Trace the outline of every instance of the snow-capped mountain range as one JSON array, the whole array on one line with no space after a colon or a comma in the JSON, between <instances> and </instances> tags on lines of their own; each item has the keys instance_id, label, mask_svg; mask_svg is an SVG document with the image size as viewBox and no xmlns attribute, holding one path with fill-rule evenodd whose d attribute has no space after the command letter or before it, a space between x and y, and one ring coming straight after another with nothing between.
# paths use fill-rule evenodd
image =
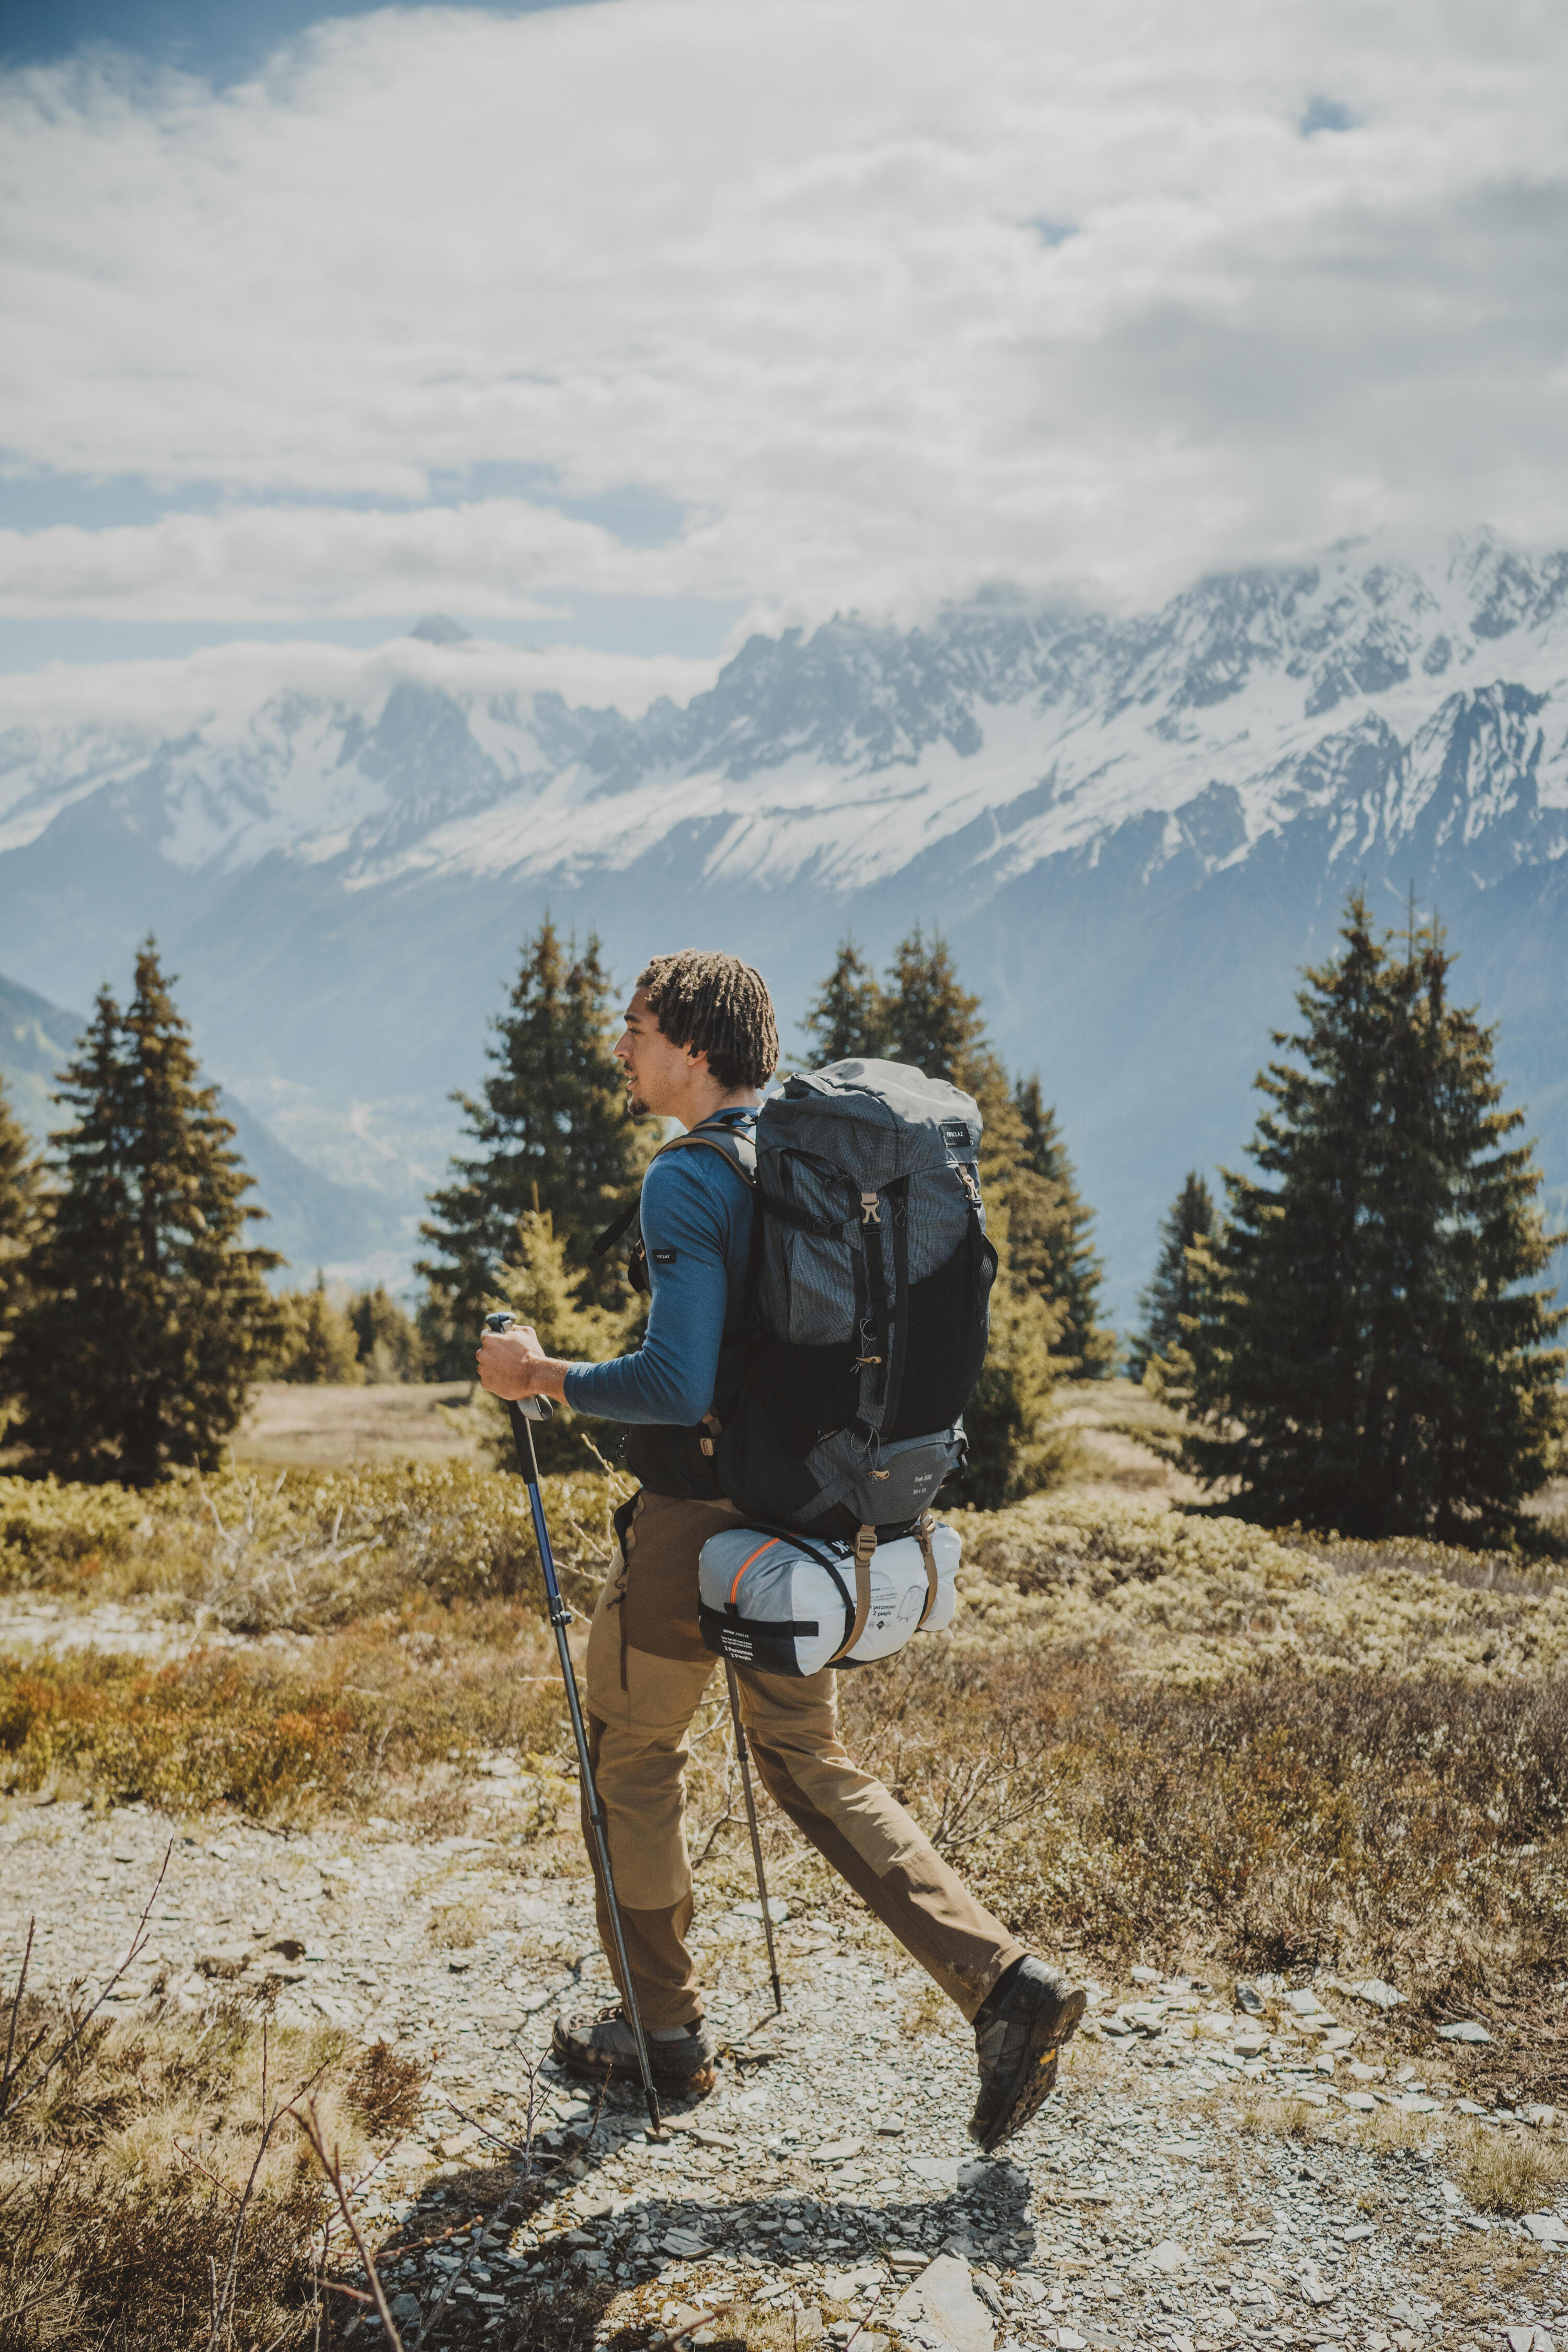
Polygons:
<instances>
[{"instance_id":1,"label":"snow-capped mountain range","mask_svg":"<svg viewBox=\"0 0 1568 2352\"><path fill-rule=\"evenodd\" d=\"M591 700L552 659L469 640L438 620L371 654L284 646L86 678L66 671L0 682L0 970L78 1003L150 927L163 940L208 1064L309 1160L414 1204L451 1140L447 1088L471 1083L521 938L547 903L566 927L598 929L620 981L658 948L696 940L749 953L795 1021L847 930L880 954L915 920L944 928L1011 1063L1042 1072L1100 1216L1115 1300L1124 1312L1152 1255L1154 1223L1187 1167L1237 1160L1253 1118L1248 1082L1290 1009L1296 966L1328 949L1346 888L1363 881L1391 922L1409 894L1439 908L1465 957L1460 985L1501 1024L1500 1066L1529 1109L1553 1185L1568 1182L1568 1054L1560 1006L1568 961L1568 554L1527 555L1481 533L1418 561L1357 545L1308 563L1206 579L1145 617L983 598L909 632L848 620L750 641L703 689Z\"/></svg>"}]
</instances>

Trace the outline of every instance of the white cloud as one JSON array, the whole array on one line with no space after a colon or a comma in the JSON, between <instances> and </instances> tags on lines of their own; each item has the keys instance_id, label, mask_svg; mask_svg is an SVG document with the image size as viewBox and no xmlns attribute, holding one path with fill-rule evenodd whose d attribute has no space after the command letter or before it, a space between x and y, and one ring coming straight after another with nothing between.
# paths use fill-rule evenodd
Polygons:
<instances>
[{"instance_id":1,"label":"white cloud","mask_svg":"<svg viewBox=\"0 0 1568 2352\"><path fill-rule=\"evenodd\" d=\"M638 717L661 695L683 704L713 683L717 664L668 656L639 657L571 648L537 652L472 640L447 646L402 636L366 651L325 645L234 642L174 658L83 665L54 664L35 672L0 675L0 735L10 730L86 738L95 730L159 740L213 722L247 723L258 707L279 695L365 702L408 678L464 693L525 696L542 689L559 693L574 707L611 708Z\"/></svg>"},{"instance_id":2,"label":"white cloud","mask_svg":"<svg viewBox=\"0 0 1568 2352\"><path fill-rule=\"evenodd\" d=\"M424 602L520 616L562 592L744 597L805 617L838 604L906 613L994 577L1143 598L1207 565L1299 551L1352 530L1492 523L1524 538L1568 532L1561 427L1568 289L1560 261L1568 218L1568 19L1520 0L1282 0L1264 10L1239 0L612 0L517 19L425 10L328 24L258 81L217 97L192 80L115 81L100 68L36 71L0 87L0 443L23 465L225 485L226 509L95 534L58 530L0 541L0 610L144 617L378 613ZM512 499L424 508L430 471L496 461L548 466L580 497L635 482L680 502L689 522L671 547L626 548L601 527ZM1355 126L1301 135L1313 100Z\"/></svg>"}]
</instances>

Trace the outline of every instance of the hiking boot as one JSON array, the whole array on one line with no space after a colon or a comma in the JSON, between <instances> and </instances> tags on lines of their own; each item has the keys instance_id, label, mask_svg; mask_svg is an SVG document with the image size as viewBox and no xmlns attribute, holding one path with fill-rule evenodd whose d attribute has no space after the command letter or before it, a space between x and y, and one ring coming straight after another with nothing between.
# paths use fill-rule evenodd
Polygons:
<instances>
[{"instance_id":1,"label":"hiking boot","mask_svg":"<svg viewBox=\"0 0 1568 2352\"><path fill-rule=\"evenodd\" d=\"M1086 2013L1088 1992L1030 1955L1009 1969L976 2014L975 2037L981 2086L968 2132L988 2154L1028 2123L1055 2084L1060 2052Z\"/></svg>"},{"instance_id":2,"label":"hiking boot","mask_svg":"<svg viewBox=\"0 0 1568 2352\"><path fill-rule=\"evenodd\" d=\"M556 2021L552 2035L552 2053L568 2073L595 2082L642 2083L633 2029L616 2002L592 2018ZM716 2086L715 2049L700 2021L671 2037L645 2036L655 2087L668 2095L704 2096Z\"/></svg>"}]
</instances>

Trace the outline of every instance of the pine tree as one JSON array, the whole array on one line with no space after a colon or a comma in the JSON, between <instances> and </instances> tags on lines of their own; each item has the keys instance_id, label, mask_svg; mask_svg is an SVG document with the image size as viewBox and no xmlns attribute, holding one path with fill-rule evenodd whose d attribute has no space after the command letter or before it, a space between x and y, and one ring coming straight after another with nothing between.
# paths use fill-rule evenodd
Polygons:
<instances>
[{"instance_id":1,"label":"pine tree","mask_svg":"<svg viewBox=\"0 0 1568 2352\"><path fill-rule=\"evenodd\" d=\"M358 1338L350 1315L329 1297L322 1270L319 1268L311 1289L281 1293L277 1302L281 1328L279 1339L268 1369L270 1378L297 1384L360 1385L367 1379L366 1368L360 1360Z\"/></svg>"},{"instance_id":2,"label":"pine tree","mask_svg":"<svg viewBox=\"0 0 1568 2352\"><path fill-rule=\"evenodd\" d=\"M535 1330L547 1355L573 1360L603 1360L625 1351L642 1313L642 1300L634 1300L623 1312L582 1305L563 1238L555 1234L549 1213L529 1213L520 1220L493 1293L484 1302L484 1311L505 1307ZM535 1424L532 1433L541 1467L553 1473L576 1468L597 1469L602 1456L616 1445L618 1433L605 1423L581 1421L569 1405L557 1402L548 1422ZM510 1420L500 1406L485 1406L486 1451L496 1466L510 1469L516 1465Z\"/></svg>"},{"instance_id":3,"label":"pine tree","mask_svg":"<svg viewBox=\"0 0 1568 2352\"><path fill-rule=\"evenodd\" d=\"M218 1112L216 1090L204 1087L150 940L137 958L135 996L123 1016L106 989L56 1097L75 1111L74 1123L50 1138L58 1190L31 1262L33 1294L19 1320L11 1358L12 1374L26 1401L20 1433L31 1467L74 1478L145 1486L180 1466L213 1467L244 1409L247 1383L275 1340L276 1314L261 1276L279 1261L274 1252L243 1245L246 1222L263 1213L244 1200L253 1182L230 1148L235 1129Z\"/></svg>"},{"instance_id":4,"label":"pine tree","mask_svg":"<svg viewBox=\"0 0 1568 2352\"><path fill-rule=\"evenodd\" d=\"M889 1009L873 971L862 959L852 939L844 940L833 971L821 989L801 1027L812 1043L815 1062L824 1064L854 1058L884 1058L890 1045Z\"/></svg>"},{"instance_id":5,"label":"pine tree","mask_svg":"<svg viewBox=\"0 0 1568 2352\"><path fill-rule=\"evenodd\" d=\"M584 1303L617 1304L625 1296L618 1265L591 1257L589 1244L635 1192L656 1138L638 1129L626 1107L624 1083L611 1055L610 990L595 938L578 957L546 917L528 948L488 1056L493 1066L479 1099L457 1095L478 1151L452 1161L453 1182L429 1197L433 1217L419 1229L435 1252L416 1268L431 1285L432 1300L420 1322L446 1378L468 1374L480 1318L521 1216L546 1213L562 1242Z\"/></svg>"},{"instance_id":6,"label":"pine tree","mask_svg":"<svg viewBox=\"0 0 1568 2352\"><path fill-rule=\"evenodd\" d=\"M5 1361L6 1351L31 1292L30 1255L39 1238L45 1209L41 1167L27 1133L12 1112L4 1087L0 1086L0 1442L15 1400Z\"/></svg>"},{"instance_id":7,"label":"pine tree","mask_svg":"<svg viewBox=\"0 0 1568 2352\"><path fill-rule=\"evenodd\" d=\"M374 1384L416 1382L424 1378L426 1345L416 1322L381 1284L353 1296L347 1312L354 1334L359 1359L367 1380Z\"/></svg>"},{"instance_id":8,"label":"pine tree","mask_svg":"<svg viewBox=\"0 0 1568 2352\"><path fill-rule=\"evenodd\" d=\"M965 1072L984 1044L980 999L961 988L952 953L940 932L933 932L928 943L919 924L896 950L883 993L890 1056L920 1068L928 1076L966 1086Z\"/></svg>"},{"instance_id":9,"label":"pine tree","mask_svg":"<svg viewBox=\"0 0 1568 2352\"><path fill-rule=\"evenodd\" d=\"M1130 1345L1129 1375L1135 1381L1143 1381L1152 1361L1170 1363L1177 1350L1190 1354L1190 1326L1197 1312L1197 1281L1187 1254L1196 1244L1212 1240L1215 1223L1214 1203L1207 1181L1197 1171L1191 1171L1161 1226L1161 1249L1153 1276L1139 1299L1143 1323Z\"/></svg>"},{"instance_id":10,"label":"pine tree","mask_svg":"<svg viewBox=\"0 0 1568 2352\"><path fill-rule=\"evenodd\" d=\"M1189 1450L1204 1477L1236 1482L1232 1507L1252 1517L1378 1537L1408 1531L1466 1541L1508 1535L1521 1504L1546 1475L1561 1428L1563 1353L1548 1346L1568 1318L1536 1282L1555 1248L1535 1203L1541 1182L1529 1145L1508 1145L1523 1115L1504 1108L1493 1071L1494 1034L1447 1001L1451 958L1436 926L1409 926L1403 958L1372 935L1365 903L1356 896L1348 907L1341 957L1305 974L1303 1033L1274 1041L1300 1058L1271 1063L1257 1082L1268 1101L1249 1150L1265 1180L1226 1174L1229 1217L1215 1243L1196 1251L1200 1279L1195 1403L1207 1426Z\"/></svg>"},{"instance_id":11,"label":"pine tree","mask_svg":"<svg viewBox=\"0 0 1568 2352\"><path fill-rule=\"evenodd\" d=\"M1073 1165L1059 1137L1054 1108L1045 1105L1037 1075L1016 1085L1013 1099L1021 1139L1016 1160L1011 1222L1016 1275L1061 1312L1055 1349L1066 1370L1075 1377L1102 1377L1109 1372L1116 1353L1116 1337L1100 1322L1102 1266L1092 1248L1093 1213L1079 1196Z\"/></svg>"}]
</instances>

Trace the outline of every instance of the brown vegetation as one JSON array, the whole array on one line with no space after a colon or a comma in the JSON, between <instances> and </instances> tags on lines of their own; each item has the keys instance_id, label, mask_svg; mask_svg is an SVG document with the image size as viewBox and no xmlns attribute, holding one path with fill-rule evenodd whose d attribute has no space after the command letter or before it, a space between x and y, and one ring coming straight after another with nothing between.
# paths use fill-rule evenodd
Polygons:
<instances>
[{"instance_id":1,"label":"brown vegetation","mask_svg":"<svg viewBox=\"0 0 1568 2352\"><path fill-rule=\"evenodd\" d=\"M1223 1978L1259 1970L1389 1976L1412 1996L1407 2009L1367 2024L1382 2047L1511 2096L1568 2103L1562 2034L1550 1988L1568 1972L1568 1581L1559 1570L1421 1545L1349 1545L1071 1493L964 1518L964 1604L952 1639L919 1642L887 1668L843 1678L846 1734L1000 1913L1030 1940L1110 1972L1134 1958ZM153 1496L0 1481L0 1587L135 1601L185 1623L268 1630L273 1640L161 1666L91 1653L0 1660L0 1782L13 1790L146 1798L179 1813L221 1805L279 1822L367 1811L448 1832L479 1799L479 1763L500 1749L522 1763L531 1868L577 1868L568 1735L518 1482L451 1466L185 1483ZM265 2130L258 2020L226 2008L199 2025L90 2025L56 2091L0 2132L0 2197L11 2193L1 2352L59 2343L205 2343L213 2288L233 2249L234 2183ZM285 2347L316 2328L331 2210L318 2168L289 2122L268 2140L232 2292L239 2340ZM272 2041L267 2097L308 2077L347 2165L406 2124L415 2089L391 2053L353 2053L333 2034ZM720 1696L693 1753L694 1846L708 1887L743 1890L751 1867ZM1459 2151L1469 2193L1505 2212L1545 2201L1563 2159L1555 2142L1474 2131ZM605 1481L552 1481L549 1505L579 1594L607 1549ZM771 1865L798 1916L854 1907L815 1854L769 1811ZM540 2343L587 2345L595 2315L590 2299L541 2314ZM1486 2019L1494 2042L1474 2052L1436 2041L1436 2026L1458 2015ZM1312 2114L1258 2100L1252 2127L1314 2132ZM60 2325L35 2323L15 2284L43 2280ZM1364 2132L1419 2135L1432 2120L1381 2108ZM435 1928L455 1950L482 1924L458 1905ZM916 2038L940 2022L931 2004L912 1998L901 2021ZM356 2305L330 2294L322 2343Z\"/></svg>"}]
</instances>

